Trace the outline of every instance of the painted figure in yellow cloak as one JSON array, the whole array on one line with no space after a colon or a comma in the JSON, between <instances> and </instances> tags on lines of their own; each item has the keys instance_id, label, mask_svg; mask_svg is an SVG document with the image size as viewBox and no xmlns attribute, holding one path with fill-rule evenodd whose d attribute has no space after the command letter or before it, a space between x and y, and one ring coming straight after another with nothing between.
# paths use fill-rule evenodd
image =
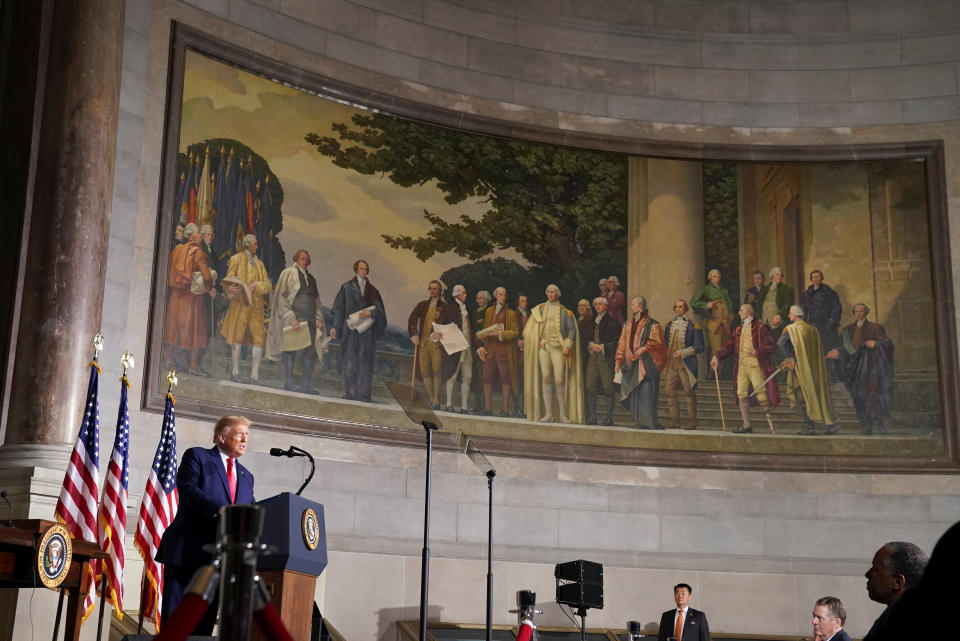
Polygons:
<instances>
[{"instance_id":1,"label":"painted figure in yellow cloak","mask_svg":"<svg viewBox=\"0 0 960 641\"><path fill-rule=\"evenodd\" d=\"M804 422L804 428L797 434L804 435L812 435L816 433L815 423L826 425L825 434L832 435L838 433L838 426L834 424L835 413L832 406L824 351L819 333L816 327L804 321L804 309L796 304L789 308L790 324L786 326L776 345L785 359L780 367L787 370L787 393L792 408L797 404L796 387L800 388L799 406Z\"/></svg>"},{"instance_id":2,"label":"painted figure in yellow cloak","mask_svg":"<svg viewBox=\"0 0 960 641\"><path fill-rule=\"evenodd\" d=\"M258 244L255 235L246 235L243 240L244 250L230 258L227 274L223 282L226 295L231 301L224 317L221 332L232 351L232 364L231 381L240 382L239 360L242 345L252 345L252 360L251 381L257 383L259 379L259 368L263 355L266 338L264 318L265 296L271 293L272 287L264 265L256 255ZM248 287L245 292L244 286L235 281L243 282Z\"/></svg>"},{"instance_id":3,"label":"painted figure in yellow cloak","mask_svg":"<svg viewBox=\"0 0 960 641\"><path fill-rule=\"evenodd\" d=\"M579 333L574 313L559 303L560 289L552 283L546 287L547 301L533 308L523 333L524 348L524 398L525 412L528 420L546 422L553 421L553 398L557 401L560 421L582 423L584 419L581 350Z\"/></svg>"}]
</instances>

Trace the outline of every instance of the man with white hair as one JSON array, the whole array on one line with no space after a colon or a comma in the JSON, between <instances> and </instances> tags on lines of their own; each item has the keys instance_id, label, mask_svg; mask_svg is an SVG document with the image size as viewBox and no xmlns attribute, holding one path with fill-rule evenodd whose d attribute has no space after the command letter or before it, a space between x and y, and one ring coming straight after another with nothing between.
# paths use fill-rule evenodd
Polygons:
<instances>
[{"instance_id":1,"label":"man with white hair","mask_svg":"<svg viewBox=\"0 0 960 641\"><path fill-rule=\"evenodd\" d=\"M736 356L733 367L735 394L735 402L741 413L744 425L733 430L734 433L752 433L750 414L750 407L754 404L759 404L764 412L770 431L775 432L770 412L771 408L779 406L779 393L776 381L768 377L776 371L769 359L776 348L765 323L754 318L754 310L752 304L742 304L739 311L740 324L734 329L728 342L714 354L710 362L711 368L717 370L720 360L732 355Z\"/></svg>"},{"instance_id":2,"label":"man with white hair","mask_svg":"<svg viewBox=\"0 0 960 641\"><path fill-rule=\"evenodd\" d=\"M507 290L503 287L497 287L494 291L496 303L486 309L482 330L486 330L483 339L483 344L477 351L479 358L483 361L482 374L482 384L484 403L483 413L488 415L492 413L492 397L494 380L498 378L502 395L500 416L504 417L509 416L509 399L519 393L519 350L517 344L520 334L518 314L507 306Z\"/></svg>"},{"instance_id":3,"label":"man with white hair","mask_svg":"<svg viewBox=\"0 0 960 641\"><path fill-rule=\"evenodd\" d=\"M649 316L646 300L642 295L632 298L630 304L631 316L623 327L615 357L615 371L621 373L620 392L621 402L629 409L635 422L634 429L664 430L658 419L658 408L660 372L666 365L668 357L662 328L658 322Z\"/></svg>"},{"instance_id":4,"label":"man with white hair","mask_svg":"<svg viewBox=\"0 0 960 641\"><path fill-rule=\"evenodd\" d=\"M625 317L626 299L625 294L619 290L620 284L619 279L614 275L610 275L607 280L607 293L603 296L607 299L608 305L608 313L622 326Z\"/></svg>"},{"instance_id":5,"label":"man with white hair","mask_svg":"<svg viewBox=\"0 0 960 641\"><path fill-rule=\"evenodd\" d=\"M788 370L787 379L787 393L792 408L798 404L796 388L800 387L799 407L805 426L798 434L803 435L816 435L815 423L825 425L825 435L835 435L839 429L834 423L834 414L829 388L829 379L821 339L817 328L805 321L803 308L798 305L794 305L789 308L790 324L786 326L777 343L778 349L785 360L781 364L781 368Z\"/></svg>"},{"instance_id":6,"label":"man with white hair","mask_svg":"<svg viewBox=\"0 0 960 641\"><path fill-rule=\"evenodd\" d=\"M887 336L882 325L866 320L870 310L866 304L857 302L852 309L855 320L842 330L839 348L828 351L826 358L839 360L842 381L851 397L863 435L872 435L875 429L879 434L888 434L887 422L892 413L894 398L894 345Z\"/></svg>"},{"instance_id":7,"label":"man with white hair","mask_svg":"<svg viewBox=\"0 0 960 641\"><path fill-rule=\"evenodd\" d=\"M721 272L717 269L711 269L708 273L709 282L695 292L689 303L693 311L704 319L705 336L710 349L711 354L715 354L727 344L731 334L732 302L726 289L720 285L722 277ZM717 370L711 370L711 375Z\"/></svg>"},{"instance_id":8,"label":"man with white hair","mask_svg":"<svg viewBox=\"0 0 960 641\"><path fill-rule=\"evenodd\" d=\"M446 411L455 411L454 400L454 389L457 378L461 381L460 389L461 395L460 401L461 413L468 414L470 389L473 378L473 350L478 346L473 329L469 312L466 303L468 296L466 288L461 284L456 284L452 290L453 302L445 307L445 316L442 322L446 324L455 323L461 330L470 347L458 353L444 355L442 373L444 379L446 383Z\"/></svg>"},{"instance_id":9,"label":"man with white hair","mask_svg":"<svg viewBox=\"0 0 960 641\"><path fill-rule=\"evenodd\" d=\"M169 296L164 326L165 367L173 365L176 358L175 352L179 349L189 353L189 371L191 375L207 377L211 374L201 368L202 354L208 344L207 307L210 299L207 294L212 292L217 275L210 267L207 257L200 247L200 235L196 224L192 223L185 226L186 242L175 246L171 253L168 275Z\"/></svg>"},{"instance_id":10,"label":"man with white hair","mask_svg":"<svg viewBox=\"0 0 960 641\"><path fill-rule=\"evenodd\" d=\"M285 390L292 391L296 389L293 376L295 361L299 354L301 365L300 392L318 394L312 383L312 375L318 359L317 340L318 332L322 337L323 319L316 278L307 270L311 262L309 253L301 248L293 256L293 265L283 270L278 279L272 300L267 347L267 357L274 361L282 360ZM309 337L309 341L295 342L290 338L285 338L284 332L305 332Z\"/></svg>"},{"instance_id":11,"label":"man with white hair","mask_svg":"<svg viewBox=\"0 0 960 641\"><path fill-rule=\"evenodd\" d=\"M421 379L427 392L429 402L432 409L438 409L440 386L443 379L442 373L443 359L446 353L438 340L438 336L433 327L434 323L443 324L446 313L446 302L442 299L443 285L440 280L431 280L428 285L429 297L416 305L408 319L408 333L415 348L416 358L414 364L415 376Z\"/></svg>"},{"instance_id":12,"label":"man with white hair","mask_svg":"<svg viewBox=\"0 0 960 641\"><path fill-rule=\"evenodd\" d=\"M597 315L589 322L587 331L581 331L581 342L586 344L585 383L586 409L586 425L598 424L597 405L598 394L603 393L606 403L606 416L599 424L612 427L615 398L615 387L613 381L613 375L615 367L615 356L620 334L621 326L608 312L608 303L604 297L598 296L592 302Z\"/></svg>"},{"instance_id":13,"label":"man with white hair","mask_svg":"<svg viewBox=\"0 0 960 641\"><path fill-rule=\"evenodd\" d=\"M559 302L561 293L558 285L550 284L545 291L548 300L531 309L530 317L523 334L524 346L524 391L525 413L529 420L545 422L553 421L553 399L557 402L560 422L583 422L582 381L583 373L579 332L574 314Z\"/></svg>"},{"instance_id":14,"label":"man with white hair","mask_svg":"<svg viewBox=\"0 0 960 641\"><path fill-rule=\"evenodd\" d=\"M758 317L766 323L771 331L771 335L776 342L787 320L789 307L794 303L794 290L784 282L784 273L780 267L776 266L770 270L770 282L762 287L756 307L759 312Z\"/></svg>"},{"instance_id":15,"label":"man with white hair","mask_svg":"<svg viewBox=\"0 0 960 641\"><path fill-rule=\"evenodd\" d=\"M272 292L272 286L263 263L257 256L258 244L256 236L249 234L243 238L243 251L234 255L230 259L226 276L224 280L224 291L230 303L223 320L221 332L231 349L232 366L231 380L235 382L244 382L240 375L239 362L242 345L252 345L252 365L250 382L259 383L259 368L263 355L266 342L266 330L264 319L265 297Z\"/></svg>"},{"instance_id":16,"label":"man with white hair","mask_svg":"<svg viewBox=\"0 0 960 641\"><path fill-rule=\"evenodd\" d=\"M472 317L474 333L479 332L483 327L486 312L493 299L489 291L485 290L479 290L475 296L476 308ZM478 358L473 358L473 365L474 368L472 380L472 389L474 396L474 403L473 410L478 413L482 413L484 410L482 399L483 395L482 380L483 372L483 362Z\"/></svg>"}]
</instances>

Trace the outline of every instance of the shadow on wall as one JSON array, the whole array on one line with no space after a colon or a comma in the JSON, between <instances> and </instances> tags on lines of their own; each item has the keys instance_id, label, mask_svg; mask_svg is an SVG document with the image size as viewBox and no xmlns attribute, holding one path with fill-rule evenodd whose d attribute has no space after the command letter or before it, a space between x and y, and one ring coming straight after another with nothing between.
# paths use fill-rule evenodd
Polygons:
<instances>
[{"instance_id":1,"label":"shadow on wall","mask_svg":"<svg viewBox=\"0 0 960 641\"><path fill-rule=\"evenodd\" d=\"M377 637L378 641L403 641L404 637L395 624L399 621L419 621L419 603L415 606L395 608L383 608L378 610ZM443 607L435 605L428 605L427 612L427 622L442 621L441 615ZM419 602L419 588L416 593Z\"/></svg>"}]
</instances>

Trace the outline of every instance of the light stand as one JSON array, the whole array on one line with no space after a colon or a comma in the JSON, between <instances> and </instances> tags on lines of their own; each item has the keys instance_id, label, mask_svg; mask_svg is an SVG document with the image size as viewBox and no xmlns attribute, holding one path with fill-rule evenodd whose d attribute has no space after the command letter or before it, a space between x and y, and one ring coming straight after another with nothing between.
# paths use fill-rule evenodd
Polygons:
<instances>
[{"instance_id":1,"label":"light stand","mask_svg":"<svg viewBox=\"0 0 960 641\"><path fill-rule=\"evenodd\" d=\"M493 584L492 561L493 510L493 483L496 472L494 469L489 469L486 474L488 481L488 542L487 549L488 555L486 593L486 641L492 641L492 596Z\"/></svg>"},{"instance_id":2,"label":"light stand","mask_svg":"<svg viewBox=\"0 0 960 641\"><path fill-rule=\"evenodd\" d=\"M423 426L426 433L426 454L424 524L424 543L422 551L420 616L419 623L419 641L427 641L427 617L429 574L429 531L431 504L432 433L440 428L440 423L427 402L413 387L393 381L387 381L386 385L405 413L412 421Z\"/></svg>"},{"instance_id":3,"label":"light stand","mask_svg":"<svg viewBox=\"0 0 960 641\"><path fill-rule=\"evenodd\" d=\"M486 595L486 641L492 641L492 598L493 584L492 561L493 511L493 482L497 472L490 462L474 444L468 436L462 433L458 433L458 445L470 459L479 471L486 475L488 483L488 538L487 551L488 555Z\"/></svg>"},{"instance_id":4,"label":"light stand","mask_svg":"<svg viewBox=\"0 0 960 641\"><path fill-rule=\"evenodd\" d=\"M426 436L426 461L425 484L424 531L424 543L422 551L421 584L421 589L419 629L419 641L427 641L427 615L429 572L429 559L430 555L429 540L430 507L431 493L432 436L437 429L437 424L427 421L422 421L421 423L425 430Z\"/></svg>"}]
</instances>

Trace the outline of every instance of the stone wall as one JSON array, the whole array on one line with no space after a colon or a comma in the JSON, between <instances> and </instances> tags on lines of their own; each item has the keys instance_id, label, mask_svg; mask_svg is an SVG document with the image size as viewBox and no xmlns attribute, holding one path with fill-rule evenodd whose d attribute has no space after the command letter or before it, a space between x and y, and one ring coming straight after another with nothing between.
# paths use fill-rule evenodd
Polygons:
<instances>
[{"instance_id":1,"label":"stone wall","mask_svg":"<svg viewBox=\"0 0 960 641\"><path fill-rule=\"evenodd\" d=\"M171 19L304 70L399 97L514 122L669 142L798 145L839 144L944 139L951 222L960 206L958 65L960 58L960 5L946 0L915 2L864 0L783 3L554 0L455 2L451 0L192 0L127 1L117 165L104 313L108 349L103 356L105 382L118 378L120 351L145 351L152 275ZM694 605L707 611L715 631L809 634L809 611L815 597L832 592L847 602L850 633L860 637L881 609L867 600L862 576L876 547L888 539L912 539L927 549L960 513L960 478L955 476L818 473L739 472L561 463L520 458L496 459L495 622L508 623L515 590L534 587L543 603L551 600L553 564L582 557L605 563L607 608L589 615L588 626L622 626L628 618L651 623L672 604L670 588L681 579L694 585ZM392 621L417 616L423 451L254 431L248 462L261 497L298 485L304 470L267 457L268 447L293 442L317 455L320 469L308 494L326 505L331 562L317 594L322 610L350 641L393 639ZM486 483L463 456L437 454L433 520L431 614L446 620L483 621ZM134 411L130 506L135 511L160 422L159 415ZM179 420L179 449L209 442L210 424ZM35 481L32 516L50 516L57 484ZM47 600L19 599L18 610L42 627L49 618ZM140 576L135 552L128 546L127 607L135 607ZM116 403L114 386L104 383L104 417ZM556 606L548 606L542 623L565 623ZM958 252L956 224L951 227L951 247ZM142 380L134 380L133 398L140 396ZM24 615L17 630L28 633Z\"/></svg>"}]
</instances>

